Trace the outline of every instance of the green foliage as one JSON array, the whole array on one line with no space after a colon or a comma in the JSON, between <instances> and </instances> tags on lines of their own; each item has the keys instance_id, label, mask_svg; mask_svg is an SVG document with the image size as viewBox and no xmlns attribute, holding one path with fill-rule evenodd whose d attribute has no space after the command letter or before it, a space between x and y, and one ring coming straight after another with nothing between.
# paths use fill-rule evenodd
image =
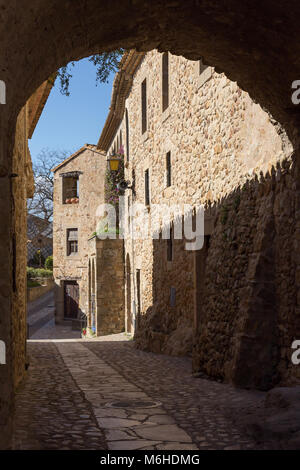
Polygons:
<instances>
[{"instance_id":1,"label":"green foliage","mask_svg":"<svg viewBox=\"0 0 300 470\"><path fill-rule=\"evenodd\" d=\"M89 58L89 61L95 65L96 69L96 83L107 83L110 74L117 72L119 68L119 64L124 51L123 49L117 49L117 50L94 55ZM70 95L69 89L70 83L72 76L71 69L75 64L75 62L72 62L66 66L60 68L57 74L60 84L60 91L63 95L68 96Z\"/></svg>"},{"instance_id":2,"label":"green foliage","mask_svg":"<svg viewBox=\"0 0 300 470\"><path fill-rule=\"evenodd\" d=\"M110 228L108 228L107 225L104 229L94 233L97 234L95 235L103 233L114 234L119 234L120 232L120 231L119 227L114 228L116 229Z\"/></svg>"},{"instance_id":3,"label":"green foliage","mask_svg":"<svg viewBox=\"0 0 300 470\"><path fill-rule=\"evenodd\" d=\"M48 269L40 268L27 267L27 279L42 278L49 278L53 277L53 273L52 271Z\"/></svg>"},{"instance_id":4,"label":"green foliage","mask_svg":"<svg viewBox=\"0 0 300 470\"><path fill-rule=\"evenodd\" d=\"M30 279L27 279L27 286L28 288L37 287L41 286L42 285L38 282Z\"/></svg>"},{"instance_id":5,"label":"green foliage","mask_svg":"<svg viewBox=\"0 0 300 470\"><path fill-rule=\"evenodd\" d=\"M53 268L53 256L51 255L47 257L45 261L45 267L47 270L51 270L52 272Z\"/></svg>"}]
</instances>

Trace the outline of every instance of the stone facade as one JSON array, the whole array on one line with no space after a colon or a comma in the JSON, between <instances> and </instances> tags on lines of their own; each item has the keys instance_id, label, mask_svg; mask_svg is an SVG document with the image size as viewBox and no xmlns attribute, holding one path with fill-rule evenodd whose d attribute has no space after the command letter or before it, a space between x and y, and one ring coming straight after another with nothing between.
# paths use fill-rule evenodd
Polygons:
<instances>
[{"instance_id":1,"label":"stone facade","mask_svg":"<svg viewBox=\"0 0 300 470\"><path fill-rule=\"evenodd\" d=\"M89 308L88 325L97 336L123 332L125 328L124 295L124 255L123 240L119 239L105 239L101 240L95 236L89 240L89 295L90 303Z\"/></svg>"},{"instance_id":2,"label":"stone facade","mask_svg":"<svg viewBox=\"0 0 300 470\"><path fill-rule=\"evenodd\" d=\"M205 208L205 244L202 250L195 252L185 250L185 240L172 240L172 260L168 261L168 240L130 240L131 222L128 211L125 218L125 236L126 330L135 334L138 347L167 354L189 354L193 356L194 370L222 380L232 381L241 386L267 389L278 383L291 383L299 379L297 368L290 362L292 341L297 337L298 315L296 301L297 282L296 265L291 253L297 241L296 235L296 168L293 164L292 147L287 137L261 107L250 99L249 95L223 75L202 64L169 54L169 104L163 112L162 76L162 54L152 50L146 56L134 75L132 87L124 104L123 119L115 128L115 136L104 150L112 154L121 140L125 150L125 178L134 183L135 193L127 189L125 196L127 211L133 202L145 204L145 173L148 169L150 201L146 211L151 217L151 207L155 204L189 204L194 207L202 204ZM141 93L142 84L146 79L147 127L144 133L142 128ZM171 162L171 186L167 185L166 155L170 152ZM157 233L162 232L164 225L151 228ZM98 143L105 142L103 134Z\"/></svg>"},{"instance_id":3,"label":"stone facade","mask_svg":"<svg viewBox=\"0 0 300 470\"><path fill-rule=\"evenodd\" d=\"M25 105L18 118L16 132L16 138L14 152L13 174L17 175L12 178L12 189L14 204L14 228L12 236L12 240L14 257L14 268L12 281L13 301L13 323L12 327L13 337L13 362L14 386L17 387L23 378L25 373L26 347L26 313L27 309L26 300L26 288L27 242L27 198L32 197L34 192L34 182L30 155L27 142L29 130L28 129L28 110L29 106Z\"/></svg>"},{"instance_id":4,"label":"stone facade","mask_svg":"<svg viewBox=\"0 0 300 470\"><path fill-rule=\"evenodd\" d=\"M128 50L135 47L145 51L155 48L184 56L190 59L198 59L202 54L208 63L216 66L218 72L224 71L231 80L237 80L239 86L272 114L288 132L293 142L295 153L295 172L299 167L299 108L291 102L291 83L300 76L299 43L294 40L298 30L298 19L300 8L299 3L274 2L271 10L259 4L257 8L250 8L248 3L232 0L221 3L196 2L192 0L165 2L157 2L138 0L128 3L117 1L109 9L106 2L79 0L72 9L69 2L47 2L47 7L42 1L30 0L28 9L16 9L13 2L6 4L2 14L1 26L3 30L0 49L1 79L7 86L6 110L0 114L0 175L3 181L0 188L1 216L6 223L1 232L1 255L3 276L1 280L0 297L2 316L0 327L1 339L6 342L9 362L11 358L12 336L12 297L11 282L13 270L13 255L11 237L13 228L11 186L10 174L12 170L16 122L22 107L47 76L71 60L79 59L97 52L122 47ZM9 408L10 366L1 368L0 406L2 411ZM18 35L11 27L12 16ZM99 28L99 21L103 27Z\"/></svg>"},{"instance_id":5,"label":"stone facade","mask_svg":"<svg viewBox=\"0 0 300 470\"><path fill-rule=\"evenodd\" d=\"M5 288L7 300L11 297L11 317L2 317L0 322L1 330L0 340L4 340L4 324L8 321L7 328L9 341L5 341L6 345L6 365L1 365L0 384L0 448L6 448L9 444L11 420L14 393L24 378L25 374L27 327L26 323L27 303L26 271L27 259L27 198L33 197L34 191L34 182L31 158L28 146L28 139L31 138L51 88L51 83L44 82L36 91L22 108L18 116L15 132L15 139L11 171L9 178L9 189L12 205L12 211L10 215L12 222L10 234L10 247L12 258L12 270L9 288L1 287L3 294ZM10 220L1 224L1 231L6 230ZM2 204L6 203L2 199Z\"/></svg>"},{"instance_id":6,"label":"stone facade","mask_svg":"<svg viewBox=\"0 0 300 470\"><path fill-rule=\"evenodd\" d=\"M72 281L77 283L79 287L79 306L78 317L87 315L89 307L88 284L88 257L89 245L88 241L96 230L97 220L96 212L98 205L104 202L104 191L106 164L105 155L97 150L95 146L87 144L74 154L59 165L54 170L54 205L53 228L53 269L56 288L56 323L63 322L65 317L65 308L64 293L65 283ZM78 251L73 253L67 253L67 234L69 229L77 229L78 243ZM78 191L78 201L71 203L64 203L68 199L75 199L67 196L74 196L67 192L72 189L68 188L73 179L66 176L78 171L78 188L73 189ZM67 186L65 191L63 185Z\"/></svg>"}]
</instances>

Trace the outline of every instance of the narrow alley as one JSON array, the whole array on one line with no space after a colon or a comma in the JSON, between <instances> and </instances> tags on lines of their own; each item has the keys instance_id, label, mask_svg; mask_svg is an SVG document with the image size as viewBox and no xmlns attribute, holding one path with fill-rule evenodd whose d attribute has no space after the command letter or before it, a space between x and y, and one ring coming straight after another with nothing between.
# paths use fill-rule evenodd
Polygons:
<instances>
[{"instance_id":1,"label":"narrow alley","mask_svg":"<svg viewBox=\"0 0 300 470\"><path fill-rule=\"evenodd\" d=\"M144 352L136 349L129 335L117 334L88 340L79 338L79 331L74 331L67 325L55 325L53 317L38 329L35 325L41 324L47 308L47 320L51 309L51 294L46 294L40 304L40 316L35 310L35 322L32 327L33 332L28 342L29 365L27 378L17 393L13 445L13 449L106 449L129 450L138 449L183 450L208 449L249 449L260 448L245 431L242 418L256 412L262 404L265 393L235 389L231 386L202 378L193 378L190 359Z\"/></svg>"}]
</instances>

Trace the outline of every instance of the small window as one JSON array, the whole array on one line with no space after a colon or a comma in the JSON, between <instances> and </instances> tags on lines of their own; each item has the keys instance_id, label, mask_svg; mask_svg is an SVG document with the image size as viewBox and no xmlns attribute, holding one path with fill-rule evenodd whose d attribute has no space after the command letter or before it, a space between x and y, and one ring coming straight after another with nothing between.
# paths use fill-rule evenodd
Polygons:
<instances>
[{"instance_id":1,"label":"small window","mask_svg":"<svg viewBox=\"0 0 300 470\"><path fill-rule=\"evenodd\" d=\"M78 229L74 228L67 230L67 254L68 256L78 253Z\"/></svg>"},{"instance_id":2,"label":"small window","mask_svg":"<svg viewBox=\"0 0 300 470\"><path fill-rule=\"evenodd\" d=\"M150 205L150 195L149 178L149 170L148 168L145 172L145 205L148 206Z\"/></svg>"},{"instance_id":3,"label":"small window","mask_svg":"<svg viewBox=\"0 0 300 470\"><path fill-rule=\"evenodd\" d=\"M171 152L168 152L166 155L166 185L167 187L171 186L172 182L171 181Z\"/></svg>"},{"instance_id":4,"label":"small window","mask_svg":"<svg viewBox=\"0 0 300 470\"><path fill-rule=\"evenodd\" d=\"M128 231L130 231L130 208L131 210L130 205L130 196L128 196L127 199L127 210L128 216L127 221L128 227Z\"/></svg>"},{"instance_id":5,"label":"small window","mask_svg":"<svg viewBox=\"0 0 300 470\"><path fill-rule=\"evenodd\" d=\"M120 149L119 147L120 151L123 145L122 130L120 130L119 141L120 145Z\"/></svg>"},{"instance_id":6,"label":"small window","mask_svg":"<svg viewBox=\"0 0 300 470\"><path fill-rule=\"evenodd\" d=\"M125 117L126 125L126 154L127 160L129 163L129 125L128 110L126 109Z\"/></svg>"},{"instance_id":7,"label":"small window","mask_svg":"<svg viewBox=\"0 0 300 470\"><path fill-rule=\"evenodd\" d=\"M208 65L206 65L203 63L203 59L201 58L199 61L199 75L201 75L208 67Z\"/></svg>"},{"instance_id":8,"label":"small window","mask_svg":"<svg viewBox=\"0 0 300 470\"><path fill-rule=\"evenodd\" d=\"M146 80L145 78L141 85L141 99L142 117L141 115L142 121L142 134L144 134L146 132L147 128L147 91Z\"/></svg>"},{"instance_id":9,"label":"small window","mask_svg":"<svg viewBox=\"0 0 300 470\"><path fill-rule=\"evenodd\" d=\"M169 56L168 52L167 52L163 54L162 59L162 112L163 112L168 108L169 104Z\"/></svg>"},{"instance_id":10,"label":"small window","mask_svg":"<svg viewBox=\"0 0 300 470\"><path fill-rule=\"evenodd\" d=\"M79 178L78 174L74 174L76 175L64 176L62 180L63 188L63 204L74 203L78 203L79 201Z\"/></svg>"},{"instance_id":11,"label":"small window","mask_svg":"<svg viewBox=\"0 0 300 470\"><path fill-rule=\"evenodd\" d=\"M171 225L170 230L169 239L167 239L167 261L171 262L173 259L173 229Z\"/></svg>"},{"instance_id":12,"label":"small window","mask_svg":"<svg viewBox=\"0 0 300 470\"><path fill-rule=\"evenodd\" d=\"M12 284L13 292L16 292L17 290L17 256L16 239L16 235L14 232L12 239Z\"/></svg>"},{"instance_id":13,"label":"small window","mask_svg":"<svg viewBox=\"0 0 300 470\"><path fill-rule=\"evenodd\" d=\"M135 194L136 180L135 169L132 169L132 178L131 176L132 182L132 192L131 197L132 195L132 200L133 202L135 200L135 196L136 192Z\"/></svg>"}]
</instances>

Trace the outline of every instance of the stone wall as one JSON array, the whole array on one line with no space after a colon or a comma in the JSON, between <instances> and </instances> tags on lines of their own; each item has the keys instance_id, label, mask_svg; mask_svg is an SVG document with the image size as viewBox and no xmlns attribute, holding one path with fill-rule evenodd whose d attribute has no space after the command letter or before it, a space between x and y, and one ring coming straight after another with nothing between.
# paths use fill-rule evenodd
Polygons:
<instances>
[{"instance_id":1,"label":"stone wall","mask_svg":"<svg viewBox=\"0 0 300 470\"><path fill-rule=\"evenodd\" d=\"M210 375L250 387L267 388L277 381L285 383L298 374L289 362L290 346L293 339L291 332L295 330L295 318L292 312L295 307L295 267L289 253L283 251L283 245L289 251L293 245L295 214L289 192L295 192L294 171L282 169L282 165L290 166L292 149L287 138L258 104L253 103L249 96L224 76L209 68L199 77L199 63L169 55L170 85L170 104L166 111L162 113L161 82L162 53L149 52L136 74L131 92L126 101L129 119L130 153L126 168L125 178L131 180L134 172L136 194L126 193L128 205L134 201L144 203L144 172L149 168L151 201L148 211L151 216L151 207L154 203L205 205L206 213L216 225L206 223L206 234L210 236L205 272L205 281L195 278L195 253L185 251L185 241L173 240L173 261L166 262L167 242L163 240L125 240L126 273L128 271L126 291L126 323L128 332L137 324L136 338L138 347L173 354L192 354L194 325L194 368ZM141 82L147 78L147 132L141 133ZM171 152L172 170L172 186L166 187L166 152ZM201 319L195 305L195 293L199 282L203 283ZM137 298L137 270L141 276L141 302ZM261 354L261 372L255 372L255 358ZM249 360L249 375L246 381L243 367ZM121 126L124 143L126 134L125 119ZM254 357L246 353L252 340ZM137 313L134 319L133 299ZM276 297L276 308L272 304ZM263 346L263 335L267 346Z\"/></svg>"},{"instance_id":2,"label":"stone wall","mask_svg":"<svg viewBox=\"0 0 300 470\"><path fill-rule=\"evenodd\" d=\"M122 239L107 239L101 240L94 236L89 242L89 255L90 265L95 267L95 275L92 281L94 285L90 285L91 292L95 293L96 334L97 336L123 332L125 328L124 295L124 248Z\"/></svg>"},{"instance_id":3,"label":"stone wall","mask_svg":"<svg viewBox=\"0 0 300 470\"><path fill-rule=\"evenodd\" d=\"M250 181L243 187L223 200L219 206L210 248L208 253L202 313L198 333L195 337L194 366L196 370L201 370L213 377L234 381L239 386L264 389L270 388L277 383L292 385L300 379L299 368L291 363L291 343L300 336L299 300L297 294L299 287L298 271L299 229L299 168L289 160L274 168L264 177Z\"/></svg>"},{"instance_id":4,"label":"stone wall","mask_svg":"<svg viewBox=\"0 0 300 470\"><path fill-rule=\"evenodd\" d=\"M56 322L62 322L64 317L64 280L77 280L79 287L79 308L83 314L87 314L89 308L88 285L88 240L96 230L97 221L96 212L98 205L104 202L104 189L106 165L106 157L92 145L87 145L77 152L75 158L70 158L55 171L54 182L54 207L53 230L53 261L54 267L53 271L56 287L55 291L56 305ZM63 204L63 196L62 189L63 179L59 174L74 171L82 172L79 177L79 204ZM78 228L78 253L70 256L67 255L67 232L68 228Z\"/></svg>"},{"instance_id":5,"label":"stone wall","mask_svg":"<svg viewBox=\"0 0 300 470\"><path fill-rule=\"evenodd\" d=\"M26 299L27 229L27 198L32 197L34 189L33 175L30 155L27 142L28 132L28 110L26 104L18 115L13 154L13 162L10 179L10 193L12 209L11 217L13 222L10 234L10 247L12 255L12 276L8 278L10 282L8 289L3 284L1 288L7 299L11 296L10 338L10 342L6 342L6 365L1 365L0 386L0 448L5 448L9 446L11 420L13 405L13 398L14 392L21 382L25 374L26 346L26 314L27 310ZM5 230L6 224L2 220L1 230ZM4 317L0 321L0 325L3 326Z\"/></svg>"},{"instance_id":6,"label":"stone wall","mask_svg":"<svg viewBox=\"0 0 300 470\"><path fill-rule=\"evenodd\" d=\"M13 263L14 267L13 272L12 287L13 309L12 317L13 321L12 327L13 337L13 358L14 386L17 387L23 378L25 373L26 337L26 313L27 309L26 300L26 292L27 238L27 198L33 196L34 189L34 185L30 154L27 143L28 129L27 104L22 110L18 118L14 151L13 169L14 177L12 178L13 216L14 223L12 239L14 259Z\"/></svg>"},{"instance_id":7,"label":"stone wall","mask_svg":"<svg viewBox=\"0 0 300 470\"><path fill-rule=\"evenodd\" d=\"M49 278L50 279L46 279L45 284L27 289L27 302L31 302L41 297L48 292L54 288L54 282L53 280Z\"/></svg>"}]
</instances>

